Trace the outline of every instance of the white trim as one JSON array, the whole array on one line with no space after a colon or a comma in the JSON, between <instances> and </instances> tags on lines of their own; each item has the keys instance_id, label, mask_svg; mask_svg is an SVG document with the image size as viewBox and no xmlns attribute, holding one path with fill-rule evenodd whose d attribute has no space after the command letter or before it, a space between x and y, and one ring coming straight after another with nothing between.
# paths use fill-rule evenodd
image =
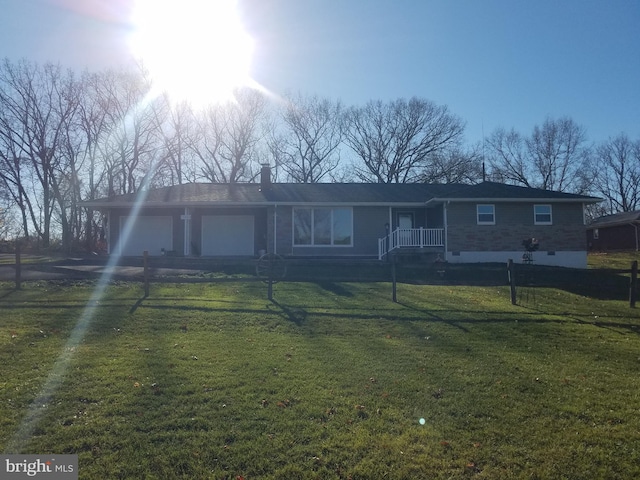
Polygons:
<instances>
[{"instance_id":1,"label":"white trim","mask_svg":"<svg viewBox=\"0 0 640 480\"><path fill-rule=\"evenodd\" d=\"M448 210L447 208L449 204L449 202L445 202L443 205L443 212L444 234L444 243L445 255L448 250Z\"/></svg>"},{"instance_id":2,"label":"white trim","mask_svg":"<svg viewBox=\"0 0 640 480\"><path fill-rule=\"evenodd\" d=\"M291 242L292 248L349 248L353 247L354 239L354 221L353 208L333 205L332 206L326 205L328 206L305 206L293 207L291 210ZM330 210L331 214L331 233L330 231L331 240L331 244L314 244L314 231L315 227L314 222L314 209L321 209ZM350 244L334 244L334 233L333 229L334 225L333 219L334 209L349 210L351 214L350 235ZM311 244L295 244L295 210L311 210Z\"/></svg>"},{"instance_id":3,"label":"white trim","mask_svg":"<svg viewBox=\"0 0 640 480\"><path fill-rule=\"evenodd\" d=\"M278 204L274 204L274 213L273 226L274 230L273 247L273 253L277 255L277 208Z\"/></svg>"},{"instance_id":4,"label":"white trim","mask_svg":"<svg viewBox=\"0 0 640 480\"><path fill-rule=\"evenodd\" d=\"M534 221L534 225L553 225L552 205L548 204L534 204L533 209ZM549 208L549 212L548 214L550 219L547 223L547 221L538 221L537 218L538 214L536 211L536 207L547 207ZM540 215L548 215L545 213L540 213Z\"/></svg>"},{"instance_id":5,"label":"white trim","mask_svg":"<svg viewBox=\"0 0 640 480\"><path fill-rule=\"evenodd\" d=\"M533 198L517 198L507 197L503 198L489 197L478 197L476 198L470 197L468 198L432 198L426 201L426 204L447 202L466 203L485 203L489 202L494 203L539 203L543 202L556 203L600 203L603 199L596 198L592 199L578 198L551 198L547 197Z\"/></svg>"},{"instance_id":6,"label":"white trim","mask_svg":"<svg viewBox=\"0 0 640 480\"><path fill-rule=\"evenodd\" d=\"M112 251L111 244L111 210L110 210L108 211L107 212L107 223L105 231L106 236L107 240L107 254L111 255Z\"/></svg>"},{"instance_id":7,"label":"white trim","mask_svg":"<svg viewBox=\"0 0 640 480\"><path fill-rule=\"evenodd\" d=\"M477 225L495 225L496 223L496 216L495 205L493 204L486 204L482 203L480 204L476 204L476 217ZM491 221L481 221L480 218L481 212L480 214L479 208L481 207L491 207L492 211L493 220ZM482 215L488 215L488 213L482 213Z\"/></svg>"},{"instance_id":8,"label":"white trim","mask_svg":"<svg viewBox=\"0 0 640 480\"><path fill-rule=\"evenodd\" d=\"M460 251L455 255L451 252L446 252L446 261L450 263L506 263L510 258L517 264L522 264L523 251L486 251L482 252L474 251ZM536 251L533 255L533 265L569 267L567 268L587 268L587 251L555 251L553 255L549 255L548 251Z\"/></svg>"},{"instance_id":9,"label":"white trim","mask_svg":"<svg viewBox=\"0 0 640 480\"><path fill-rule=\"evenodd\" d=\"M191 228L191 217L190 212L188 207L185 207L184 211L184 215L180 216L183 221L184 233L184 246L183 250L184 256L190 256Z\"/></svg>"},{"instance_id":10,"label":"white trim","mask_svg":"<svg viewBox=\"0 0 640 480\"><path fill-rule=\"evenodd\" d=\"M408 202L338 202L334 201L326 202L318 202L284 201L286 202L261 201L229 202L204 201L200 202L144 202L143 208L173 208L196 207L265 207L277 205L284 206L334 207L355 207L362 206L400 208L416 208L423 207L430 201ZM136 202L110 202L86 202L80 206L99 209L106 208L131 208ZM470 199L467 201L474 201L474 199Z\"/></svg>"}]
</instances>

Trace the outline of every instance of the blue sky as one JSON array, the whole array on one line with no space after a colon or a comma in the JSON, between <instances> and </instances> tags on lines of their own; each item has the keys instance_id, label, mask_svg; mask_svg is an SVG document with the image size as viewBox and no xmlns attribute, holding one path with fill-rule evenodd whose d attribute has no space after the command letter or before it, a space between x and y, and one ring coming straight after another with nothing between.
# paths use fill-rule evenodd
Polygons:
<instances>
[{"instance_id":1,"label":"blue sky","mask_svg":"<svg viewBox=\"0 0 640 480\"><path fill-rule=\"evenodd\" d=\"M467 142L479 142L497 127L512 128L529 135L534 125L542 124L546 117L569 116L586 128L590 141L599 142L623 132L640 139L640 0L239 0L245 24L256 43L252 76L274 93L299 92L338 99L351 106L373 100L389 100L419 96L445 105L467 122ZM127 16L133 0L0 0L0 57L25 58L39 62L52 61L71 67L97 69L129 63L126 36L130 29Z\"/></svg>"}]
</instances>

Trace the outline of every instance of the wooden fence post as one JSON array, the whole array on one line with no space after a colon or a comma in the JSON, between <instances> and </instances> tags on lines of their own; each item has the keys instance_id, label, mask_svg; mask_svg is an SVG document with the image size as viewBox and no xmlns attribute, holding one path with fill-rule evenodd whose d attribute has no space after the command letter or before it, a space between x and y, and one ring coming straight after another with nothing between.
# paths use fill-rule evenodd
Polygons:
<instances>
[{"instance_id":1,"label":"wooden fence post","mask_svg":"<svg viewBox=\"0 0 640 480\"><path fill-rule=\"evenodd\" d=\"M631 270L630 282L629 293L629 298L630 308L635 308L636 301L637 297L638 285L638 261L636 260L632 263Z\"/></svg>"},{"instance_id":2,"label":"wooden fence post","mask_svg":"<svg viewBox=\"0 0 640 480\"><path fill-rule=\"evenodd\" d=\"M16 290L21 290L21 252L20 241L16 239L15 254L15 286Z\"/></svg>"},{"instance_id":3,"label":"wooden fence post","mask_svg":"<svg viewBox=\"0 0 640 480\"><path fill-rule=\"evenodd\" d=\"M149 278L148 257L148 251L145 250L143 253L143 259L144 281L144 296L145 298L149 296Z\"/></svg>"},{"instance_id":4,"label":"wooden fence post","mask_svg":"<svg viewBox=\"0 0 640 480\"><path fill-rule=\"evenodd\" d=\"M507 267L508 269L508 276L510 288L510 296L512 305L517 305L516 298L516 292L515 271L513 259L509 259Z\"/></svg>"},{"instance_id":5,"label":"wooden fence post","mask_svg":"<svg viewBox=\"0 0 640 480\"><path fill-rule=\"evenodd\" d=\"M393 255L392 262L391 261L392 273L392 301L397 304L397 280L396 267L397 259L395 255Z\"/></svg>"}]
</instances>

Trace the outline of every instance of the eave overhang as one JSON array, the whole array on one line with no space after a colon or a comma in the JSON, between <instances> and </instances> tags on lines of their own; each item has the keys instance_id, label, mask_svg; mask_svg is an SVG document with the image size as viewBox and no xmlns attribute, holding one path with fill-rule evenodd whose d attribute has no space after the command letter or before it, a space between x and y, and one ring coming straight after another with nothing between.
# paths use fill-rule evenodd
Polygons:
<instances>
[{"instance_id":1,"label":"eave overhang","mask_svg":"<svg viewBox=\"0 0 640 480\"><path fill-rule=\"evenodd\" d=\"M539 203L580 203L584 204L589 203L598 203L602 201L601 199L591 197L579 198L548 198L544 197L534 198L504 198L488 197L466 198L448 198L433 198L424 203L427 205L433 204L450 203Z\"/></svg>"}]
</instances>

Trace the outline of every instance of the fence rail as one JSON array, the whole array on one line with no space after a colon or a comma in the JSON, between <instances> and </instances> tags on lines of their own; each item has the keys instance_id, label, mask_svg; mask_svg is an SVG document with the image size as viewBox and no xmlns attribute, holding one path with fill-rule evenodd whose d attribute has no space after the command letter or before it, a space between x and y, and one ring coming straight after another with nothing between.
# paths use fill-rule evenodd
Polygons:
<instances>
[{"instance_id":1,"label":"fence rail","mask_svg":"<svg viewBox=\"0 0 640 480\"><path fill-rule=\"evenodd\" d=\"M378 257L381 261L386 254L398 248L409 247L415 248L436 247L444 247L444 229L414 228L398 228L388 235L379 239L378 246Z\"/></svg>"}]
</instances>

